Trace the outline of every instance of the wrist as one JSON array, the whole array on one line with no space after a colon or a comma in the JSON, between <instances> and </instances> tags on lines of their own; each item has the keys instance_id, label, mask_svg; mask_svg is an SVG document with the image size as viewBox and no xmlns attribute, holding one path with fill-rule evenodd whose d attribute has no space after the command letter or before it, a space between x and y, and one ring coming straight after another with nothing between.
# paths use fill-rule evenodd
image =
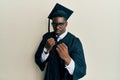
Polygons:
<instances>
[{"instance_id":1,"label":"wrist","mask_svg":"<svg viewBox=\"0 0 120 80\"><path fill-rule=\"evenodd\" d=\"M44 51L44 53L47 54L50 52L48 50L45 46Z\"/></svg>"},{"instance_id":2,"label":"wrist","mask_svg":"<svg viewBox=\"0 0 120 80\"><path fill-rule=\"evenodd\" d=\"M68 58L64 58L66 59L64 60L66 65L70 65L69 64L71 60L71 57L66 57Z\"/></svg>"}]
</instances>

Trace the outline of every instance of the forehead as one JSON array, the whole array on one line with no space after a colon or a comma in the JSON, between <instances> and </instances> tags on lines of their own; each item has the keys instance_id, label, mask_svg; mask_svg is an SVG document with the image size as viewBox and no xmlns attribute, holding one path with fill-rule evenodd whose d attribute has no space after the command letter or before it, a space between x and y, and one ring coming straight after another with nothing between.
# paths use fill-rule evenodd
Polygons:
<instances>
[{"instance_id":1,"label":"forehead","mask_svg":"<svg viewBox=\"0 0 120 80\"><path fill-rule=\"evenodd\" d=\"M65 22L65 18L63 17L55 17L54 19L53 17L53 22Z\"/></svg>"}]
</instances>

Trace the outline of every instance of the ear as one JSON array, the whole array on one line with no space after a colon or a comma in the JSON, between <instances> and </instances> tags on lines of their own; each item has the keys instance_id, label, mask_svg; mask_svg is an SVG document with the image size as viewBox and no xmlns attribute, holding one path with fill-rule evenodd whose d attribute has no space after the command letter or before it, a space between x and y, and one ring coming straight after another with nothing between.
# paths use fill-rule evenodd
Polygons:
<instances>
[{"instance_id":1,"label":"ear","mask_svg":"<svg viewBox=\"0 0 120 80\"><path fill-rule=\"evenodd\" d=\"M67 27L68 23L66 20L65 26Z\"/></svg>"}]
</instances>

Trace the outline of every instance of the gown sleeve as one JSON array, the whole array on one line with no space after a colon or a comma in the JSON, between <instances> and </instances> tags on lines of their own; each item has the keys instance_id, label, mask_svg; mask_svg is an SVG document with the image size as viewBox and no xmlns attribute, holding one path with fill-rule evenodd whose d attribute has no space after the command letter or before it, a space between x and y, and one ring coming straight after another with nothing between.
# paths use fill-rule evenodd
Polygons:
<instances>
[{"instance_id":1,"label":"gown sleeve","mask_svg":"<svg viewBox=\"0 0 120 80\"><path fill-rule=\"evenodd\" d=\"M73 74L73 80L77 80L83 77L86 73L86 66L84 54L82 45L79 39L77 37L74 42L74 46L71 56L75 63L75 68Z\"/></svg>"},{"instance_id":2,"label":"gown sleeve","mask_svg":"<svg viewBox=\"0 0 120 80\"><path fill-rule=\"evenodd\" d=\"M41 42L36 52L35 57L35 61L39 68L43 71L45 67L45 62L46 64L47 60L43 62L41 60L41 56L43 52L44 47L46 43L47 37L46 38L47 34L46 33L43 37Z\"/></svg>"}]
</instances>

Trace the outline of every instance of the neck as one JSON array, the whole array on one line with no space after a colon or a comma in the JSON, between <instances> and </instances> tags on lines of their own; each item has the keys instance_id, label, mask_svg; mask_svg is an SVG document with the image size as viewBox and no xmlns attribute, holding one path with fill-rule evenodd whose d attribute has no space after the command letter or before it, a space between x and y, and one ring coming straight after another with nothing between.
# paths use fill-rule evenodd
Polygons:
<instances>
[{"instance_id":1,"label":"neck","mask_svg":"<svg viewBox=\"0 0 120 80\"><path fill-rule=\"evenodd\" d=\"M66 32L68 31L64 30L61 34L56 34L56 35L60 36Z\"/></svg>"}]
</instances>

